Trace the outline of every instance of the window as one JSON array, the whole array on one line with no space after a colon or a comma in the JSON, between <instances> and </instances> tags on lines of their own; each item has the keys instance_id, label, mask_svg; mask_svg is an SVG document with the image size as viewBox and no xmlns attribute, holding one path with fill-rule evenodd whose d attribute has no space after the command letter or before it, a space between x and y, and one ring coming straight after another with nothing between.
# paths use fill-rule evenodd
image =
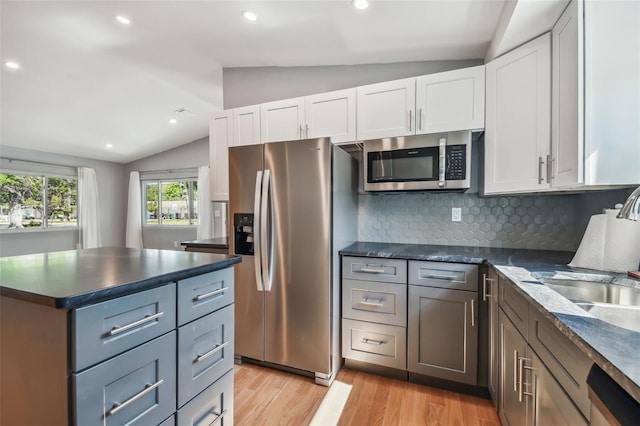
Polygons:
<instances>
[{"instance_id":1,"label":"window","mask_svg":"<svg viewBox=\"0 0 640 426\"><path fill-rule=\"evenodd\" d=\"M144 224L148 226L192 226L198 224L197 198L198 194L197 187L197 181L194 179L182 179L180 180L173 180L143 181L144 217Z\"/></svg>"},{"instance_id":2,"label":"window","mask_svg":"<svg viewBox=\"0 0 640 426\"><path fill-rule=\"evenodd\" d=\"M44 175L10 173L0 173L0 229L15 229L26 228L39 229L68 226L77 226L77 177L60 177Z\"/></svg>"}]
</instances>

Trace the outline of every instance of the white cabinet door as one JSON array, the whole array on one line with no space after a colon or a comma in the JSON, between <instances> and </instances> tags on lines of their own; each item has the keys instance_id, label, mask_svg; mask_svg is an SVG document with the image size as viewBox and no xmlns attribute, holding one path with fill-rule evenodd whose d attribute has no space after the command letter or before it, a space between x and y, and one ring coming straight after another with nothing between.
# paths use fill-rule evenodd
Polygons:
<instances>
[{"instance_id":1,"label":"white cabinet door","mask_svg":"<svg viewBox=\"0 0 640 426\"><path fill-rule=\"evenodd\" d=\"M210 173L211 201L229 201L228 148L233 139L233 128L232 111L228 110L212 114L210 121L210 137L209 141L210 159Z\"/></svg>"},{"instance_id":2,"label":"white cabinet door","mask_svg":"<svg viewBox=\"0 0 640 426\"><path fill-rule=\"evenodd\" d=\"M584 146L583 131L584 127L583 79L584 71L583 67L582 8L583 2L573 1L569 5L552 30L553 56L552 64L553 68L552 73L553 86L552 99L552 151L551 182L554 187L569 187L584 183Z\"/></svg>"},{"instance_id":3,"label":"white cabinet door","mask_svg":"<svg viewBox=\"0 0 640 426\"><path fill-rule=\"evenodd\" d=\"M261 138L262 142L269 142L291 140L298 140L304 138L304 98L297 98L271 102L260 105Z\"/></svg>"},{"instance_id":4,"label":"white cabinet door","mask_svg":"<svg viewBox=\"0 0 640 426\"><path fill-rule=\"evenodd\" d=\"M551 87L551 51L550 34L548 33L498 58L486 65L486 115L485 138L485 194L534 192L548 189L547 168L550 145Z\"/></svg>"},{"instance_id":5,"label":"white cabinet door","mask_svg":"<svg viewBox=\"0 0 640 426\"><path fill-rule=\"evenodd\" d=\"M485 66L474 67L422 76L418 77L416 86L417 134L423 134L484 128L485 104Z\"/></svg>"},{"instance_id":6,"label":"white cabinet door","mask_svg":"<svg viewBox=\"0 0 640 426\"><path fill-rule=\"evenodd\" d=\"M305 97L305 120L306 122L305 133L306 138L326 137L330 137L333 143L356 141L356 88L324 93Z\"/></svg>"},{"instance_id":7,"label":"white cabinet door","mask_svg":"<svg viewBox=\"0 0 640 426\"><path fill-rule=\"evenodd\" d=\"M416 77L399 80L357 87L357 139L362 140L389 137L404 136L415 134L415 101Z\"/></svg>"},{"instance_id":8,"label":"white cabinet door","mask_svg":"<svg viewBox=\"0 0 640 426\"><path fill-rule=\"evenodd\" d=\"M259 144L261 143L260 134L260 106L258 105L251 106L233 109L233 126L234 130L233 145L235 146Z\"/></svg>"}]
</instances>

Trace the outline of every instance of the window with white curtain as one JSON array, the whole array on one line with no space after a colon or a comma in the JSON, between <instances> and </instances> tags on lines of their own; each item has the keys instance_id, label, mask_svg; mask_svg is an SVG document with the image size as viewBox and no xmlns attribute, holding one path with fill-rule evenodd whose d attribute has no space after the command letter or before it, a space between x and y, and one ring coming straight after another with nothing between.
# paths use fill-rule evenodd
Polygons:
<instances>
[{"instance_id":1,"label":"window with white curtain","mask_svg":"<svg viewBox=\"0 0 640 426\"><path fill-rule=\"evenodd\" d=\"M198 225L198 189L196 176L177 179L141 179L143 204L143 226L160 227L190 226L194 227Z\"/></svg>"},{"instance_id":2,"label":"window with white curtain","mask_svg":"<svg viewBox=\"0 0 640 426\"><path fill-rule=\"evenodd\" d=\"M21 164L15 164L3 158L0 167L0 230L13 230L18 229L41 230L49 228L78 227L78 199L77 190L78 186L77 173L74 168L58 166L33 166L25 162L24 170L20 169ZM37 172L36 169L47 170L46 172ZM11 168L6 167L11 163Z\"/></svg>"}]
</instances>

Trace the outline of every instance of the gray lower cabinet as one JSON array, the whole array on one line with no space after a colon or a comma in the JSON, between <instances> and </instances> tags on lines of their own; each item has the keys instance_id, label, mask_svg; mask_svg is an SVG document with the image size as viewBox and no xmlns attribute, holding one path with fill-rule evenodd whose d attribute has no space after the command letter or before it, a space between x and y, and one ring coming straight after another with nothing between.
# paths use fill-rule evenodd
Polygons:
<instances>
[{"instance_id":1,"label":"gray lower cabinet","mask_svg":"<svg viewBox=\"0 0 640 426\"><path fill-rule=\"evenodd\" d=\"M499 395L499 413L502 424L515 426L525 425L529 426L556 425L587 425L587 421L572 400L539 357L506 314L500 309L499 314L500 344L500 361L501 369Z\"/></svg>"},{"instance_id":2,"label":"gray lower cabinet","mask_svg":"<svg viewBox=\"0 0 640 426\"><path fill-rule=\"evenodd\" d=\"M215 425L220 426L233 425L233 370L227 373L181 408L177 411L177 426L208 426Z\"/></svg>"},{"instance_id":3,"label":"gray lower cabinet","mask_svg":"<svg viewBox=\"0 0 640 426\"><path fill-rule=\"evenodd\" d=\"M453 381L474 385L477 383L477 358L478 330L476 317L477 301L477 292L455 290L409 285L408 326L408 371Z\"/></svg>"}]
</instances>

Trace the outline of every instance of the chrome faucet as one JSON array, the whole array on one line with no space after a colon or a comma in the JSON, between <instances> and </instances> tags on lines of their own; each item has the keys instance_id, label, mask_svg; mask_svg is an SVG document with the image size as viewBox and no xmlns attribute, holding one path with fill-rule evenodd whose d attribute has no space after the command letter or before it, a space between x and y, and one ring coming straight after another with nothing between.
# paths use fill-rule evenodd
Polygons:
<instances>
[{"instance_id":1,"label":"chrome faucet","mask_svg":"<svg viewBox=\"0 0 640 426\"><path fill-rule=\"evenodd\" d=\"M620 211L616 217L619 219L626 219L636 221L640 218L640 186L634 190L625 202L623 206Z\"/></svg>"}]
</instances>

